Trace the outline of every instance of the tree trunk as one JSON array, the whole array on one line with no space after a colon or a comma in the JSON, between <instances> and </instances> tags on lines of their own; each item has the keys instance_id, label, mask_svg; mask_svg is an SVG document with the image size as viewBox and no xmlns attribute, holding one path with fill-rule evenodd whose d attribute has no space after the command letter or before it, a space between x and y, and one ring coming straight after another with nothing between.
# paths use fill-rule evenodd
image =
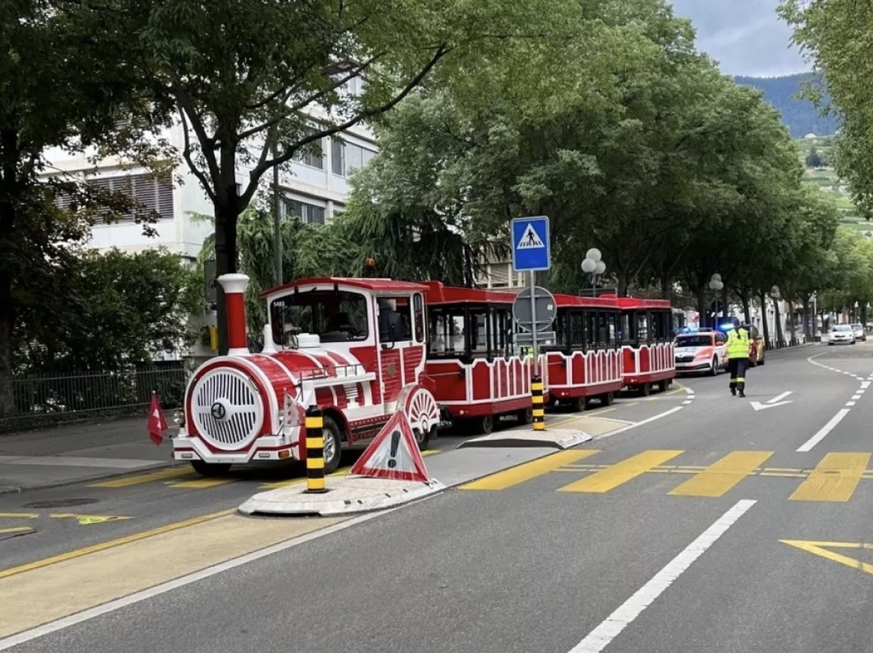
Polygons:
<instances>
[{"instance_id":1,"label":"tree trunk","mask_svg":"<svg viewBox=\"0 0 873 653\"><path fill-rule=\"evenodd\" d=\"M232 183L227 189L227 202L216 200L214 204L215 218L215 251L217 276L237 272L238 253L237 248L237 226L239 214L239 203L236 184ZM219 355L226 355L228 350L227 314L223 288L217 283L217 321L219 340Z\"/></svg>"},{"instance_id":2,"label":"tree trunk","mask_svg":"<svg viewBox=\"0 0 873 653\"><path fill-rule=\"evenodd\" d=\"M795 339L796 339L795 326L794 304L793 300L788 300L788 323L789 331L788 344L792 346L796 344Z\"/></svg>"},{"instance_id":3,"label":"tree trunk","mask_svg":"<svg viewBox=\"0 0 873 653\"><path fill-rule=\"evenodd\" d=\"M752 317L750 305L750 294L747 289L743 289L740 294L745 320L746 323L751 325L752 321L751 317Z\"/></svg>"},{"instance_id":4,"label":"tree trunk","mask_svg":"<svg viewBox=\"0 0 873 653\"><path fill-rule=\"evenodd\" d=\"M762 326L765 345L768 349L772 347L772 343L770 338L768 321L766 297L765 293L760 293L759 297L760 301L762 316Z\"/></svg>"},{"instance_id":5,"label":"tree trunk","mask_svg":"<svg viewBox=\"0 0 873 653\"><path fill-rule=\"evenodd\" d=\"M620 271L617 276L618 283L617 294L620 297L626 297L628 292L629 282L628 275L626 271Z\"/></svg>"},{"instance_id":6,"label":"tree trunk","mask_svg":"<svg viewBox=\"0 0 873 653\"><path fill-rule=\"evenodd\" d=\"M660 293L662 298L672 301L672 295L673 283L671 278L669 274L662 274L660 280Z\"/></svg>"},{"instance_id":7,"label":"tree trunk","mask_svg":"<svg viewBox=\"0 0 873 653\"><path fill-rule=\"evenodd\" d=\"M0 338L0 418L11 416L15 410L12 382L12 326L13 320L11 302L0 301ZM0 289L0 296L11 294L4 293L4 289Z\"/></svg>"},{"instance_id":8,"label":"tree trunk","mask_svg":"<svg viewBox=\"0 0 873 653\"><path fill-rule=\"evenodd\" d=\"M781 322L781 316L779 308L779 300L775 299L772 299L774 307L775 322L776 330L776 336L777 348L782 347L784 343L784 339Z\"/></svg>"},{"instance_id":9,"label":"tree trunk","mask_svg":"<svg viewBox=\"0 0 873 653\"><path fill-rule=\"evenodd\" d=\"M864 327L866 331L867 317L868 305L865 303L863 303L860 308L861 316L860 322Z\"/></svg>"},{"instance_id":10,"label":"tree trunk","mask_svg":"<svg viewBox=\"0 0 873 653\"><path fill-rule=\"evenodd\" d=\"M810 300L808 296L804 296L802 302L803 328L803 333L807 342L812 342L814 339L814 327L811 323L810 304Z\"/></svg>"},{"instance_id":11,"label":"tree trunk","mask_svg":"<svg viewBox=\"0 0 873 653\"><path fill-rule=\"evenodd\" d=\"M16 213L16 204L13 198L16 198L18 153L17 136L15 132L4 131L0 136L1 148L6 157L0 170L0 417L12 415L15 407L12 386L12 326L15 321L12 293L12 285L15 273L15 250L12 244L12 239Z\"/></svg>"},{"instance_id":12,"label":"tree trunk","mask_svg":"<svg viewBox=\"0 0 873 653\"><path fill-rule=\"evenodd\" d=\"M702 328L707 326L706 319L707 319L706 290L706 285L701 285L697 291L697 300L699 316L699 326Z\"/></svg>"},{"instance_id":13,"label":"tree trunk","mask_svg":"<svg viewBox=\"0 0 873 653\"><path fill-rule=\"evenodd\" d=\"M729 313L729 292L728 287L725 282L723 288L721 292L722 314L723 318L727 318Z\"/></svg>"}]
</instances>

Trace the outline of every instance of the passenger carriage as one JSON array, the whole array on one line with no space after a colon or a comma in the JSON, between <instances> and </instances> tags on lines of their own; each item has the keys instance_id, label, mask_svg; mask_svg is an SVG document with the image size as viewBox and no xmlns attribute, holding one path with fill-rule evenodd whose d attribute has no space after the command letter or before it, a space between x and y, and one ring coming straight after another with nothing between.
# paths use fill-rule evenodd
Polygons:
<instances>
[{"instance_id":1,"label":"passenger carriage","mask_svg":"<svg viewBox=\"0 0 873 653\"><path fill-rule=\"evenodd\" d=\"M622 353L618 337L618 327L620 312L615 298L598 298L556 294L557 314L554 327L557 343L547 347L549 390L552 403L569 404L575 410L585 410L591 397L597 397L602 405L612 405L616 393L623 387Z\"/></svg>"},{"instance_id":2,"label":"passenger carriage","mask_svg":"<svg viewBox=\"0 0 873 653\"><path fill-rule=\"evenodd\" d=\"M439 426L440 414L433 392L435 383L425 375L426 319L424 285L386 279L318 278L300 280L263 293L269 311L263 352L253 354L247 349L246 322L243 298L248 277L234 273L218 278L225 291L228 318L229 355L212 358L197 370L187 388L183 421L178 437L174 438L174 458L190 461L198 472L208 474L225 472L231 464L265 460L306 459L302 411L313 404L324 410L324 458L326 472L337 468L343 448L364 448L399 407L406 410L420 447L424 448Z\"/></svg>"},{"instance_id":3,"label":"passenger carriage","mask_svg":"<svg viewBox=\"0 0 873 653\"><path fill-rule=\"evenodd\" d=\"M510 292L465 288L449 287L437 282L427 282L426 298L429 328L426 374L435 384L435 395L445 418L476 433L489 433L493 430L496 418L512 414L525 424L531 422L531 393L532 359L521 355L514 343L512 305L516 295ZM540 355L540 367L547 393L545 355Z\"/></svg>"},{"instance_id":4,"label":"passenger carriage","mask_svg":"<svg viewBox=\"0 0 873 653\"><path fill-rule=\"evenodd\" d=\"M619 327L623 362L623 381L625 386L638 391L643 395L649 395L654 384L663 391L669 387L676 375L672 332L672 309L668 300L652 300L621 297L615 299L621 311L621 319Z\"/></svg>"}]
</instances>

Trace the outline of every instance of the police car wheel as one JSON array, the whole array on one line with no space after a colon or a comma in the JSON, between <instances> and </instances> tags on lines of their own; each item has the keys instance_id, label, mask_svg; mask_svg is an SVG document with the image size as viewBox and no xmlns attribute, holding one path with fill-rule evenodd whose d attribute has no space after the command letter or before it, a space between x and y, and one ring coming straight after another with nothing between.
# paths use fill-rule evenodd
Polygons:
<instances>
[{"instance_id":1,"label":"police car wheel","mask_svg":"<svg viewBox=\"0 0 873 653\"><path fill-rule=\"evenodd\" d=\"M711 376L717 376L719 372L719 368L718 361L716 356L714 356L711 362L711 366L709 372Z\"/></svg>"},{"instance_id":2,"label":"police car wheel","mask_svg":"<svg viewBox=\"0 0 873 653\"><path fill-rule=\"evenodd\" d=\"M229 463L207 463L201 460L192 460L191 465L195 472L203 476L210 477L220 476L225 474L230 470L231 464Z\"/></svg>"}]
</instances>

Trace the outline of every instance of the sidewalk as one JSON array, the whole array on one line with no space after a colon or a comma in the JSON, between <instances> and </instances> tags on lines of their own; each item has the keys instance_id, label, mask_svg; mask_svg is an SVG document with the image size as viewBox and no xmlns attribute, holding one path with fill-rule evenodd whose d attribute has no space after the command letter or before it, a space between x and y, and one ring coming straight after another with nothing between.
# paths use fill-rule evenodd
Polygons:
<instances>
[{"instance_id":1,"label":"sidewalk","mask_svg":"<svg viewBox=\"0 0 873 653\"><path fill-rule=\"evenodd\" d=\"M176 464L172 459L169 435L175 431L174 425L166 433L162 446L155 446L148 437L145 416L134 419L111 420L101 423L69 425L0 436L0 493L63 485Z\"/></svg>"}]
</instances>

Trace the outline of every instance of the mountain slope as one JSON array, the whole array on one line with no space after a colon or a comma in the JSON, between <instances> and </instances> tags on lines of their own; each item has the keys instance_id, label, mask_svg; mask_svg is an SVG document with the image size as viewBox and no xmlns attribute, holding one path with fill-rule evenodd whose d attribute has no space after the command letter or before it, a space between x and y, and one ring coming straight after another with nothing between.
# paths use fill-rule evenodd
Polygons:
<instances>
[{"instance_id":1,"label":"mountain slope","mask_svg":"<svg viewBox=\"0 0 873 653\"><path fill-rule=\"evenodd\" d=\"M768 78L762 78L738 76L734 80L739 84L754 87L763 91L765 100L777 109L781 113L783 121L789 128L792 137L801 138L812 132L820 137L834 134L838 128L838 120L832 116L822 117L816 108L811 102L793 97L801 91L807 74L796 74L796 75Z\"/></svg>"}]
</instances>

